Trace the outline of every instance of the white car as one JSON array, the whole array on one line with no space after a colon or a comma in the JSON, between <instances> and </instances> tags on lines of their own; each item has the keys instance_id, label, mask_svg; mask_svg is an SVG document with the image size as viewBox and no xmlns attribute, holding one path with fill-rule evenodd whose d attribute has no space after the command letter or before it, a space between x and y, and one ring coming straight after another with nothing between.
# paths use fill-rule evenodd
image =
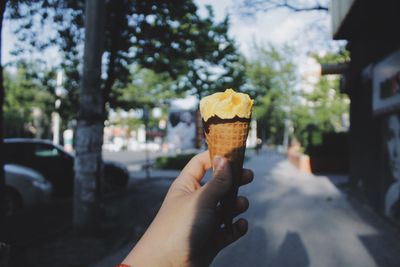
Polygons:
<instances>
[{"instance_id":1,"label":"white car","mask_svg":"<svg viewBox=\"0 0 400 267\"><path fill-rule=\"evenodd\" d=\"M51 194L52 186L41 174L34 170L20 165L12 164L7 164L4 166L6 189L5 193L6 209L6 214L9 215L25 207L28 207L47 202Z\"/></svg>"}]
</instances>

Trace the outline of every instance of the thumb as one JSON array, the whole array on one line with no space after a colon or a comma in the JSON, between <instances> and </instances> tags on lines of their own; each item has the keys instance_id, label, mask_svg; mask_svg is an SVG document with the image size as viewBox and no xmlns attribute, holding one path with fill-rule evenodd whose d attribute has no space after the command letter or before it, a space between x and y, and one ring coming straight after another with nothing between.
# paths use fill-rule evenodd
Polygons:
<instances>
[{"instance_id":1,"label":"thumb","mask_svg":"<svg viewBox=\"0 0 400 267\"><path fill-rule=\"evenodd\" d=\"M232 178L231 169L229 163L227 159L219 156L215 156L212 163L213 167L213 176L211 180L207 182L203 188L202 197L206 205L210 205L211 207L215 207L225 194L229 191L232 186Z\"/></svg>"}]
</instances>

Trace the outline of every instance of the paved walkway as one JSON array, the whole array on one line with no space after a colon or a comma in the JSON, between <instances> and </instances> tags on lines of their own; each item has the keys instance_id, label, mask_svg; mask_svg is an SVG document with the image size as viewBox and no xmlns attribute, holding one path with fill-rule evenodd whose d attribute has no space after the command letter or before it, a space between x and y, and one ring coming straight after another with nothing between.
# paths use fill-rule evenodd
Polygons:
<instances>
[{"instance_id":1,"label":"paved walkway","mask_svg":"<svg viewBox=\"0 0 400 267\"><path fill-rule=\"evenodd\" d=\"M345 196L325 177L301 174L286 161L277 154L265 152L248 162L247 167L253 169L256 175L254 182L239 193L248 196L250 200L250 207L245 216L250 222L249 233L239 242L221 253L214 262L213 267L234 266L277 266L290 267L321 266L325 267L336 266L366 267L373 266L400 266L400 241L398 232L368 208L357 204L350 204Z\"/></svg>"},{"instance_id":2,"label":"paved walkway","mask_svg":"<svg viewBox=\"0 0 400 267\"><path fill-rule=\"evenodd\" d=\"M280 154L264 151L257 156L252 155L250 160L245 163L245 167L253 169L255 173L255 181L241 190L240 194L248 196L250 200L250 207L244 216L250 221L249 233L238 242L219 254L211 267L255 267L272 266L289 267L294 266L299 267L314 266L319 267L342 266L347 267L400 266L400 238L398 230L391 226L367 207L350 201L325 177L301 174L287 161ZM97 263L94 267L112 266L122 260L135 243L131 242L116 253Z\"/></svg>"}]
</instances>

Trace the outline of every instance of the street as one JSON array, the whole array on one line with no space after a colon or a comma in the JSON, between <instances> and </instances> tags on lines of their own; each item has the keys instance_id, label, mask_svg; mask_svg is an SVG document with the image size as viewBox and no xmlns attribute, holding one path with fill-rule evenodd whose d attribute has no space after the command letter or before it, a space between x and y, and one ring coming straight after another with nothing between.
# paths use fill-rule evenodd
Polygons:
<instances>
[{"instance_id":1,"label":"street","mask_svg":"<svg viewBox=\"0 0 400 267\"><path fill-rule=\"evenodd\" d=\"M122 163L126 165L129 171L136 171L140 170L142 166L146 164L146 152L144 151L129 151L127 150L116 152L109 151L103 150L103 159L105 160L109 160L118 162ZM154 161L156 157L162 155L162 152L154 151L149 151L148 153L149 157L149 161L152 162Z\"/></svg>"}]
</instances>

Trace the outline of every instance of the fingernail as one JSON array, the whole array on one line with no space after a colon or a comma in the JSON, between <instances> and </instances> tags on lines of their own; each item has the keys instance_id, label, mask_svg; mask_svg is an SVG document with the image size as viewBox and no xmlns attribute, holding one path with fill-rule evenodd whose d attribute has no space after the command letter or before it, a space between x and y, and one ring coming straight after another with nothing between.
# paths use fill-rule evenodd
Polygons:
<instances>
[{"instance_id":1,"label":"fingernail","mask_svg":"<svg viewBox=\"0 0 400 267\"><path fill-rule=\"evenodd\" d=\"M221 169L223 166L223 161L221 156L215 156L213 159L213 168L214 170Z\"/></svg>"}]
</instances>

